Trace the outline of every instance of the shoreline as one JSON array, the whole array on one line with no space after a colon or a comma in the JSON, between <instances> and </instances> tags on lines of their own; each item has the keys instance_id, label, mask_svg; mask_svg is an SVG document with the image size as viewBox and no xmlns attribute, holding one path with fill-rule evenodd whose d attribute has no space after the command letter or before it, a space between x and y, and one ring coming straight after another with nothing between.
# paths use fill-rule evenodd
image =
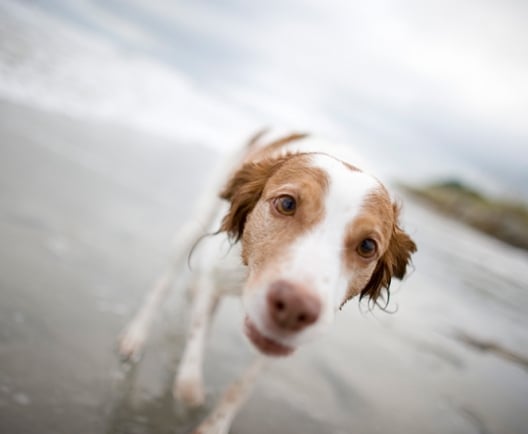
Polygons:
<instances>
[{"instance_id":1,"label":"shoreline","mask_svg":"<svg viewBox=\"0 0 528 434\"><path fill-rule=\"evenodd\" d=\"M502 199L494 199L468 187L459 181L447 181L421 186L399 185L402 189L426 205L445 215L476 229L483 233L502 241L514 247L528 251L528 207L525 202Z\"/></svg>"}]
</instances>

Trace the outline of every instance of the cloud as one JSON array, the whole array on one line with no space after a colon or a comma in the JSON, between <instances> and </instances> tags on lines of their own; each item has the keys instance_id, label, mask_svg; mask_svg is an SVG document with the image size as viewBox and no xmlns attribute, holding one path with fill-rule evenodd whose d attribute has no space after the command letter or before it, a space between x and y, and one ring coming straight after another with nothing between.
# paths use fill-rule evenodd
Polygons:
<instances>
[{"instance_id":1,"label":"cloud","mask_svg":"<svg viewBox=\"0 0 528 434\"><path fill-rule=\"evenodd\" d=\"M391 156L385 165L398 176L456 171L460 174L475 173L512 184L522 178L528 186L524 167L528 166L528 124L525 117L528 109L528 46L522 42L528 39L528 7L523 2L482 0L425 2L414 0L375 0L367 2L338 0L270 0L266 2L249 2L238 0L183 2L128 0L92 3L82 2L75 8L66 0L46 1L40 3L50 12L79 21L130 50L166 63L180 76L190 82L197 99L189 113L210 125L209 138L223 130L226 144L237 128L237 118L245 128L263 124L312 130L336 139L354 142L374 156ZM402 164L402 157L414 164Z\"/></svg>"}]
</instances>

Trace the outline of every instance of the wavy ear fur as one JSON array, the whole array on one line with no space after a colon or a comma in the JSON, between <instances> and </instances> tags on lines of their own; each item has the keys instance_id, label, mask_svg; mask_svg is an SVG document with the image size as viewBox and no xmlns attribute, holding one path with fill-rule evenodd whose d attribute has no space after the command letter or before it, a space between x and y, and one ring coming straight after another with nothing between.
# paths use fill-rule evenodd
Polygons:
<instances>
[{"instance_id":1,"label":"wavy ear fur","mask_svg":"<svg viewBox=\"0 0 528 434\"><path fill-rule=\"evenodd\" d=\"M224 217L221 226L220 231L226 231L235 241L239 241L242 236L247 218L249 214L254 208L261 196L267 181L290 156L289 154L281 157L246 163L231 177L227 184L221 192L220 197L229 201L230 205L229 211Z\"/></svg>"},{"instance_id":2,"label":"wavy ear fur","mask_svg":"<svg viewBox=\"0 0 528 434\"><path fill-rule=\"evenodd\" d=\"M360 300L367 295L371 301L376 302L385 287L388 294L392 276L402 280L406 273L407 266L410 262L410 258L412 253L416 252L417 248L413 240L401 228L398 223L399 207L393 203L394 218L395 222L388 249L378 262L370 280L360 294Z\"/></svg>"}]
</instances>

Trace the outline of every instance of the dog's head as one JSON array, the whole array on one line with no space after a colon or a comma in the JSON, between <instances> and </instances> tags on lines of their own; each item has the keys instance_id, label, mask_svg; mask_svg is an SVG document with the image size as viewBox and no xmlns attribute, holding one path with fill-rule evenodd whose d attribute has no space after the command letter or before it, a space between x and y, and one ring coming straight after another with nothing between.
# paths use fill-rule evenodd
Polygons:
<instances>
[{"instance_id":1,"label":"dog's head","mask_svg":"<svg viewBox=\"0 0 528 434\"><path fill-rule=\"evenodd\" d=\"M388 290L392 277L403 278L412 253L416 250L415 244L398 224L398 207L392 203L387 191L377 179L329 155L317 153L299 153L247 163L234 174L220 195L231 203L221 226L233 239L242 243L242 259L250 272L242 295L246 313L246 335L261 352L270 355L287 355L303 343L318 335L332 323L335 313L346 301L355 296L366 297L375 302L382 293L384 288Z\"/></svg>"}]
</instances>

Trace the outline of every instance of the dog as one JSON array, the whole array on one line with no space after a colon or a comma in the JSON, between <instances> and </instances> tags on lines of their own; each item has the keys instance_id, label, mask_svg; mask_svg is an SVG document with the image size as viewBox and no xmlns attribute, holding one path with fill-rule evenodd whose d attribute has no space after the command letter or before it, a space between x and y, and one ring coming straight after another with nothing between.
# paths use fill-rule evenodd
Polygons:
<instances>
[{"instance_id":1,"label":"dog","mask_svg":"<svg viewBox=\"0 0 528 434\"><path fill-rule=\"evenodd\" d=\"M329 146L308 135L295 133L273 140L264 140L266 132L254 136L242 150L221 169L195 210L192 219L176 236L177 249L171 265L150 290L143 305L119 339L119 351L124 358L135 359L139 357L153 319L174 279L179 276L182 285L190 287L193 294L189 332L174 385L175 398L190 406L198 406L204 403L203 356L208 326L220 298L228 293L242 296L245 315L243 326L245 334L259 355L241 376L227 390L212 413L194 432L204 434L227 433L234 417L247 397L258 374L270 358L290 356L297 348L323 334L329 329L336 314L347 301L355 297L377 303L388 291L392 278L404 279L416 245L399 224L399 208L379 180L356 166L332 154ZM192 249L192 272L185 264ZM226 238L231 244L226 255ZM202 240L204 232L214 234Z\"/></svg>"}]
</instances>

